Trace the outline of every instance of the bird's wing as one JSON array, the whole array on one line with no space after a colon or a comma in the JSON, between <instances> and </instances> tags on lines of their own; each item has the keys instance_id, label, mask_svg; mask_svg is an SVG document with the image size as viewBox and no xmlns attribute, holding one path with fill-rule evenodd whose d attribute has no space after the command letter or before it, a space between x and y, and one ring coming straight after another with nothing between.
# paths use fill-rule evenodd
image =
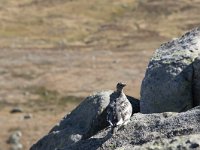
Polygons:
<instances>
[{"instance_id":1,"label":"bird's wing","mask_svg":"<svg viewBox=\"0 0 200 150\"><path fill-rule=\"evenodd\" d=\"M121 117L122 117L124 121L129 120L132 114L132 106L128 99L126 97L122 97L118 103L120 110L119 110L121 113Z\"/></svg>"},{"instance_id":2,"label":"bird's wing","mask_svg":"<svg viewBox=\"0 0 200 150\"><path fill-rule=\"evenodd\" d=\"M116 108L115 106L116 110L115 108L116 114L116 122L117 120L116 125L118 126L122 124L123 124L123 116L122 118L123 114L123 110L120 103L121 99L121 97L120 97L116 99Z\"/></svg>"},{"instance_id":3,"label":"bird's wing","mask_svg":"<svg viewBox=\"0 0 200 150\"><path fill-rule=\"evenodd\" d=\"M112 126L117 126L119 121L123 121L121 116L121 112L118 111L120 111L116 103L114 101L113 103L111 102L108 107L107 110L107 120L110 124Z\"/></svg>"}]
</instances>

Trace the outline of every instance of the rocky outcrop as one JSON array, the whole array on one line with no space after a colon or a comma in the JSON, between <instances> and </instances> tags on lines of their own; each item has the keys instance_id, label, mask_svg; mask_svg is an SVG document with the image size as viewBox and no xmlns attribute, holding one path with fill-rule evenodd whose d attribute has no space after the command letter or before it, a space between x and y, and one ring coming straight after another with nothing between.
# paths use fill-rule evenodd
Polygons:
<instances>
[{"instance_id":1,"label":"rocky outcrop","mask_svg":"<svg viewBox=\"0 0 200 150\"><path fill-rule=\"evenodd\" d=\"M196 149L200 149L200 134L192 134L194 135L179 136L172 138L168 138L158 139L154 140L151 142L146 143L140 146L134 146L136 147L131 146L127 146L119 148L118 150L125 148L123 149L126 150L139 150L143 149L162 150L172 150L179 149L183 150Z\"/></svg>"},{"instance_id":2,"label":"rocky outcrop","mask_svg":"<svg viewBox=\"0 0 200 150\"><path fill-rule=\"evenodd\" d=\"M106 120L106 111L113 91L98 92L88 97L74 110L70 114L65 116L56 126L52 128L50 132L30 148L30 150L97 150L118 149L116 150L141 149L151 148L154 149L188 149L199 148L200 122L200 106L196 106L200 104L200 49L200 28L196 28L182 36L181 38L171 41L161 46L161 48L157 49L148 66L145 77L142 84L141 91L141 99L140 106L138 100L128 96L127 97L131 103L133 108L133 114L129 123L125 126L117 131L114 135L110 134L110 128L107 128L108 124ZM137 113L141 110L142 113Z\"/></svg>"},{"instance_id":3,"label":"rocky outcrop","mask_svg":"<svg viewBox=\"0 0 200 150\"><path fill-rule=\"evenodd\" d=\"M149 146L156 147L156 145L162 149L165 147L187 147L187 149L198 147L199 141L198 141L200 133L200 106L186 112L178 113L170 112L150 114L145 114L137 113L133 115L129 124L112 136L109 136L109 129L103 131L99 133L91 138L84 140L78 142L72 145L65 147L59 150L101 150L114 149L121 150L134 149L138 149L145 148Z\"/></svg>"},{"instance_id":4,"label":"rocky outcrop","mask_svg":"<svg viewBox=\"0 0 200 150\"><path fill-rule=\"evenodd\" d=\"M200 27L188 32L181 37L161 45L161 47L157 49L149 63L144 80L143 80L141 88L141 104L140 106L142 114L143 113L168 112L166 111L180 112L185 111L191 108L200 104L200 96L199 92L200 88L200 64L198 58L200 54Z\"/></svg>"},{"instance_id":5,"label":"rocky outcrop","mask_svg":"<svg viewBox=\"0 0 200 150\"><path fill-rule=\"evenodd\" d=\"M114 92L112 91L106 91L102 92L98 92L93 94L94 95L89 96L75 109L69 114L64 117L57 125L52 128L50 132L35 144L32 146L30 150L54 150L55 148L59 148L63 147L67 145L70 145L84 139L86 139L92 136L101 130L108 126L108 122L106 120L106 108L109 103L111 94ZM134 109L133 110L134 113L139 112L139 100L132 98L134 97L127 96L127 97L131 103Z\"/></svg>"}]
</instances>

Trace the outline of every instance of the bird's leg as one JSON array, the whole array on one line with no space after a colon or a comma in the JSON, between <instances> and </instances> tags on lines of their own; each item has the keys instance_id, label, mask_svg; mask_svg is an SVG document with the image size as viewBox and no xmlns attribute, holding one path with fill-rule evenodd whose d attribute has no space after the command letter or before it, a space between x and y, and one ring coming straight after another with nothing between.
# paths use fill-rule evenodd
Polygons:
<instances>
[{"instance_id":1,"label":"bird's leg","mask_svg":"<svg viewBox=\"0 0 200 150\"><path fill-rule=\"evenodd\" d=\"M130 120L128 120L124 122L119 128L119 130L121 130L125 129L125 127L128 123Z\"/></svg>"},{"instance_id":2,"label":"bird's leg","mask_svg":"<svg viewBox=\"0 0 200 150\"><path fill-rule=\"evenodd\" d=\"M129 120L125 122L119 127L119 130L121 130L125 129L125 127L129 121Z\"/></svg>"},{"instance_id":3,"label":"bird's leg","mask_svg":"<svg viewBox=\"0 0 200 150\"><path fill-rule=\"evenodd\" d=\"M111 131L112 134L115 134L118 130L118 126L112 126Z\"/></svg>"},{"instance_id":4,"label":"bird's leg","mask_svg":"<svg viewBox=\"0 0 200 150\"><path fill-rule=\"evenodd\" d=\"M125 129L125 125L121 125L119 128L119 130L121 130Z\"/></svg>"},{"instance_id":5,"label":"bird's leg","mask_svg":"<svg viewBox=\"0 0 200 150\"><path fill-rule=\"evenodd\" d=\"M130 123L130 119L126 120L123 124L125 127L128 123L129 121Z\"/></svg>"},{"instance_id":6,"label":"bird's leg","mask_svg":"<svg viewBox=\"0 0 200 150\"><path fill-rule=\"evenodd\" d=\"M115 127L111 125L110 125L106 127L105 130L109 129L110 127L110 129L107 134L108 138L109 137L113 135L115 131L114 132L115 128L114 130Z\"/></svg>"}]
</instances>

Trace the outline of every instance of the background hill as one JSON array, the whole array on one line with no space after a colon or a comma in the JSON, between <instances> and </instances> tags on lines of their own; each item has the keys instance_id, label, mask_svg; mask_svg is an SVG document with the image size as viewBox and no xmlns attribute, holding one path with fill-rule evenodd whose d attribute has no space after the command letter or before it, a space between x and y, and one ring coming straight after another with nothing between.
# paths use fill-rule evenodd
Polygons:
<instances>
[{"instance_id":1,"label":"background hill","mask_svg":"<svg viewBox=\"0 0 200 150\"><path fill-rule=\"evenodd\" d=\"M108 1L104 0L99 1L97 0L89 1L91 0L59 0L55 1L51 0L20 0L22 1L13 0L9 1L3 0L0 3L0 18L1 16L0 31L1 37L0 44L2 48L64 48L70 45L85 45L105 47L114 46L118 46L125 43L128 40L140 39L145 37L145 39L152 36L170 38L179 34L186 30L198 25L200 17L198 16L200 1L198 0L179 0L175 1L169 0L170 1L162 0L161 1L155 0L128 0L118 1L112 0Z\"/></svg>"},{"instance_id":2,"label":"background hill","mask_svg":"<svg viewBox=\"0 0 200 150\"><path fill-rule=\"evenodd\" d=\"M22 131L22 143L26 150L43 135L65 114L74 108L82 99L93 91L111 89L115 89L115 84L119 81L127 82L126 94L139 98L140 85L143 78L148 61L154 51L160 44L180 35L192 28L200 25L200 0L125 0L118 1L114 0L21 0L1 0L0 3L0 96L0 128L4 130L0 134L0 149L8 149L9 145L5 143L12 131L18 130ZM10 110L17 106L23 109L23 113L15 114L10 114ZM26 120L22 119L27 113L31 113L33 118Z\"/></svg>"}]
</instances>

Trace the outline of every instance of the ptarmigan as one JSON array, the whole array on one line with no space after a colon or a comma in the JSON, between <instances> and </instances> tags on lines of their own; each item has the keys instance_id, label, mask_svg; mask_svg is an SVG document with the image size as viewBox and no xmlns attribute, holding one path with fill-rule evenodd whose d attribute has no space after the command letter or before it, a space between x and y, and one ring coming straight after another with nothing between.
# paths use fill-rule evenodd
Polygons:
<instances>
[{"instance_id":1,"label":"ptarmigan","mask_svg":"<svg viewBox=\"0 0 200 150\"><path fill-rule=\"evenodd\" d=\"M118 131L116 130L123 125L126 125L130 119L130 118L132 114L132 106L128 99L127 98L123 91L123 88L127 85L123 83L118 83L116 87L116 91L115 92L111 94L110 98L110 102L107 109L107 120L109 123L111 127L111 130L112 134L116 132L114 131Z\"/></svg>"}]
</instances>

